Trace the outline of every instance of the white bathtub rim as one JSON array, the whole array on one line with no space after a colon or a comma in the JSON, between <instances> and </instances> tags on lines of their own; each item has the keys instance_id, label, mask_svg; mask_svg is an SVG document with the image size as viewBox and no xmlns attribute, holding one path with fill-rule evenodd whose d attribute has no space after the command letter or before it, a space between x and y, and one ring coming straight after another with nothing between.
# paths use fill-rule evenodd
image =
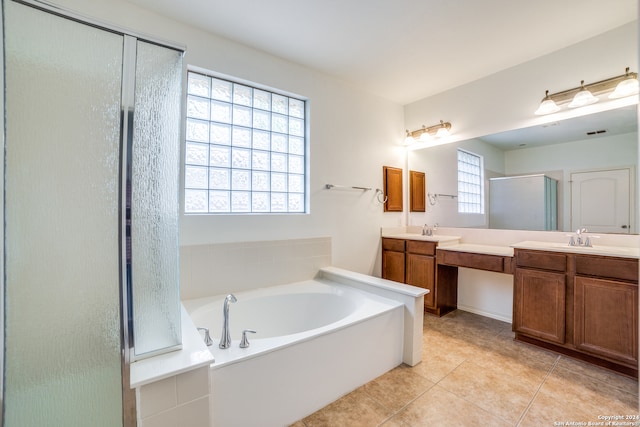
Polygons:
<instances>
[{"instance_id":1,"label":"white bathtub rim","mask_svg":"<svg viewBox=\"0 0 640 427\"><path fill-rule=\"evenodd\" d=\"M226 351L231 350L232 354L234 349L242 351L242 355L231 360L223 360L219 362L220 357L220 353L215 353L215 361L211 363L210 369L215 370L234 364L243 362L247 360L265 355L274 352L315 339L321 336L332 334L374 318L382 316L393 310L398 308L401 304L395 307L391 307L385 311L361 318L356 321L352 321L339 326L319 328L315 330L311 330L312 334L299 333L285 336L288 339L282 341L279 345L266 348L257 348L260 346L252 344L253 348L241 349L239 347L240 340L234 340L232 343L232 348L220 351ZM298 339L297 335L304 335Z\"/></svg>"},{"instance_id":2,"label":"white bathtub rim","mask_svg":"<svg viewBox=\"0 0 640 427\"><path fill-rule=\"evenodd\" d=\"M333 323L309 330L292 334L268 338L251 340L251 335L249 338L251 345L246 349L239 348L240 339L234 339L229 349L219 349L216 339L209 348L215 360L210 364L210 369L214 370L286 348L324 335L331 334L373 318L381 316L400 307L404 307L402 303L324 278L316 278L309 280L289 284L258 288L254 290L244 291L234 294L239 298L248 293L266 294L271 295L273 291L284 292L292 288L296 291L302 290L301 285L308 284L338 287L342 290L362 295L368 299L353 313ZM189 314L196 308L216 300L222 301L225 295L218 295L214 296L182 301Z\"/></svg>"}]
</instances>

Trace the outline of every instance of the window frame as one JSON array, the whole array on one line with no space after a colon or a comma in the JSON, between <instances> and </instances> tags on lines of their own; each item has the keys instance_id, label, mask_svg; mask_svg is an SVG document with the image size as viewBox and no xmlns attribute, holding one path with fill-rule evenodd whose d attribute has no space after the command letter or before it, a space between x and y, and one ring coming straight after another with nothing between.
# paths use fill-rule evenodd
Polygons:
<instances>
[{"instance_id":1,"label":"window frame","mask_svg":"<svg viewBox=\"0 0 640 427\"><path fill-rule=\"evenodd\" d=\"M458 191L458 203L457 210L459 214L485 214L485 200L484 159L482 155L464 149L458 148L456 152L457 177ZM465 163L470 166L466 169L460 165L463 160L460 158L461 153L477 159L477 164ZM467 179L461 179L462 174L472 175L467 177ZM477 191L470 191L473 186L479 187ZM472 209L462 209L463 205ZM477 173L473 172L474 167L478 169Z\"/></svg>"},{"instance_id":2,"label":"window frame","mask_svg":"<svg viewBox=\"0 0 640 427\"><path fill-rule=\"evenodd\" d=\"M309 101L306 97L194 66L188 66L185 91L185 105L183 113L184 126L182 168L182 214L187 215L296 215L310 213ZM222 102L228 106L230 114L225 123L212 117L211 104L219 102L212 92L211 82L226 82L230 87L229 99ZM198 98L209 103L207 118L193 117L189 110L189 98ZM209 80L208 95L196 94L190 91L190 80L192 73ZM206 140L194 140L189 130L189 123L195 121L206 122L208 131ZM211 124L229 128L229 139L227 143L213 142L211 134ZM228 165L222 167L211 162L211 148L225 148L228 152ZM228 187L223 189L212 187L212 170L219 171L226 170L228 177ZM216 191L227 193L227 209L215 211L212 207L212 196ZM206 186L193 187L189 173L199 168L206 170ZM206 162L194 163L189 157L189 146L199 145L201 149L206 149ZM249 89L251 94L250 106L237 103L233 93L236 88ZM248 166L236 167L231 163L235 151L243 151L248 153ZM207 195L199 199L203 204L204 209L189 209L188 195L195 192ZM234 210L232 197L242 192L247 202L248 210ZM242 110L250 115L250 123L239 124L234 121L233 111ZM273 129L273 116L285 117L287 131L283 133ZM268 94L269 109L255 107L255 94ZM254 146L254 137L257 133L268 134L268 148ZM247 187L243 189L235 188L231 178L235 174L245 175ZM248 134L248 145L238 145L233 138L237 129ZM255 112L269 116L267 129L256 127ZM255 153L269 157L266 161L267 167L254 168ZM268 189L256 190L254 179L257 174L262 175L262 181L267 180ZM286 101L286 113L282 114L274 109L274 98ZM286 150L274 149L272 138L274 134L285 141ZM255 194L267 199L267 209L255 209ZM274 194L280 200L284 200L284 210L274 209ZM274 170L273 158L284 162L284 170ZM284 182L284 190L275 189L272 185L277 174L280 183ZM292 208L292 199L297 202L298 208ZM296 107L294 114L290 108L292 102ZM295 142L295 149L289 144L291 140ZM290 190L293 183L297 186L295 190Z\"/></svg>"}]
</instances>

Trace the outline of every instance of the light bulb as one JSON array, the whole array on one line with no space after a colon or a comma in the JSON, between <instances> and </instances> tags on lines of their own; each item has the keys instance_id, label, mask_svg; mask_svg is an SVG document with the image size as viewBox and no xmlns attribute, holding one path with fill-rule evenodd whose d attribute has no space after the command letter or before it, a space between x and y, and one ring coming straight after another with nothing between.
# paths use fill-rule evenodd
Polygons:
<instances>
[{"instance_id":1,"label":"light bulb","mask_svg":"<svg viewBox=\"0 0 640 427\"><path fill-rule=\"evenodd\" d=\"M560 110L560 107L551 99L545 99L534 113L536 115L544 115L554 113Z\"/></svg>"},{"instance_id":2,"label":"light bulb","mask_svg":"<svg viewBox=\"0 0 640 427\"><path fill-rule=\"evenodd\" d=\"M420 135L419 141L422 142L430 141L432 138L430 134L426 131L422 131L424 132Z\"/></svg>"},{"instance_id":3,"label":"light bulb","mask_svg":"<svg viewBox=\"0 0 640 427\"><path fill-rule=\"evenodd\" d=\"M449 135L449 130L445 127L440 127L436 133L436 137L444 137Z\"/></svg>"},{"instance_id":4,"label":"light bulb","mask_svg":"<svg viewBox=\"0 0 640 427\"><path fill-rule=\"evenodd\" d=\"M621 98L633 95L638 94L639 90L639 81L635 78L629 78L622 81L617 85L615 90L609 96L610 99L614 99Z\"/></svg>"},{"instance_id":5,"label":"light bulb","mask_svg":"<svg viewBox=\"0 0 640 427\"><path fill-rule=\"evenodd\" d=\"M594 103L598 102L598 98L594 96L589 90L585 89L584 84L584 79L581 83L581 90L576 94L571 102L568 106L570 108L575 108L590 105Z\"/></svg>"}]
</instances>

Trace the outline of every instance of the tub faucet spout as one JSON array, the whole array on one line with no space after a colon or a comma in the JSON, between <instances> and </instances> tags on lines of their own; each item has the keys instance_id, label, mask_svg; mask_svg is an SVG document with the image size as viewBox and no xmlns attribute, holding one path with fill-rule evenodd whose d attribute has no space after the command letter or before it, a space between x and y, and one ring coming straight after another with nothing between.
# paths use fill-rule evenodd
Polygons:
<instances>
[{"instance_id":1,"label":"tub faucet spout","mask_svg":"<svg viewBox=\"0 0 640 427\"><path fill-rule=\"evenodd\" d=\"M231 344L231 339L229 327L229 304L237 301L236 297L232 294L228 294L225 298L223 305L223 326L220 340L219 344L219 348L224 349L229 348Z\"/></svg>"}]
</instances>

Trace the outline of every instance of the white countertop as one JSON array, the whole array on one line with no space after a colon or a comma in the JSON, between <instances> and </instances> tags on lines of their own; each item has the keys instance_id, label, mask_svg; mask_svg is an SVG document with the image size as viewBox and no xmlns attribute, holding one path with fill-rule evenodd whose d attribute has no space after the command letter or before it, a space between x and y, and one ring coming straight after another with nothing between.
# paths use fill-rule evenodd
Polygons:
<instances>
[{"instance_id":1,"label":"white countertop","mask_svg":"<svg viewBox=\"0 0 640 427\"><path fill-rule=\"evenodd\" d=\"M511 247L488 245L480 244L460 243L458 244L452 244L437 248L438 250L442 250L463 252L483 254L488 255L507 256L512 257L514 253L514 249Z\"/></svg>"},{"instance_id":2,"label":"white countertop","mask_svg":"<svg viewBox=\"0 0 640 427\"><path fill-rule=\"evenodd\" d=\"M605 244L595 244L591 247L568 246L568 239L570 235L562 232L540 232L501 230L450 228L439 228L433 236L423 236L421 232L422 228L417 226L409 227L397 227L381 228L381 237L411 240L417 240L437 242L440 249L504 256L513 256L513 248L551 251L558 252L630 258L640 258L640 246L637 239L629 240L637 236L605 235L598 236L590 235L592 242ZM549 241L532 240L539 237ZM498 244L484 244L494 242ZM521 241L514 240L519 237ZM459 231L461 236L456 235Z\"/></svg>"},{"instance_id":3,"label":"white countertop","mask_svg":"<svg viewBox=\"0 0 640 427\"><path fill-rule=\"evenodd\" d=\"M591 247L571 246L566 243L560 243L536 241L523 241L511 245L512 248L539 250L570 253L620 257L629 258L640 258L640 249L635 247L606 246L602 245L594 245Z\"/></svg>"},{"instance_id":4,"label":"white countertop","mask_svg":"<svg viewBox=\"0 0 640 427\"><path fill-rule=\"evenodd\" d=\"M181 305L182 349L137 361L131 364L130 373L130 384L131 388L135 388L186 372L190 371L197 368L209 365L215 360L184 307Z\"/></svg>"},{"instance_id":5,"label":"white countertop","mask_svg":"<svg viewBox=\"0 0 640 427\"><path fill-rule=\"evenodd\" d=\"M435 242L439 243L440 245L449 244L454 244L458 242L462 238L459 236L441 235L435 234L431 236L424 235L415 233L406 233L386 232L382 231L382 237L387 238L391 238L409 240L415 240Z\"/></svg>"}]
</instances>

